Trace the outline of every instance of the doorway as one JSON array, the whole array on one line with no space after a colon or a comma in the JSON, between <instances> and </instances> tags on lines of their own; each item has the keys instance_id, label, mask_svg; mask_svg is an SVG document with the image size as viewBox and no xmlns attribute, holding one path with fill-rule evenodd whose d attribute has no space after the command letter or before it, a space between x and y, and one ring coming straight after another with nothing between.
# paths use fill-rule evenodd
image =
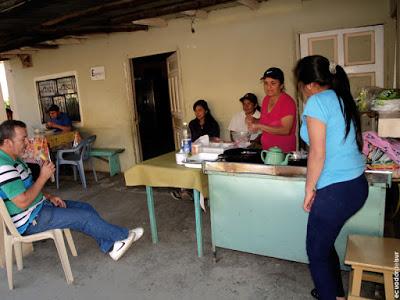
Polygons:
<instances>
[{"instance_id":1,"label":"doorway","mask_svg":"<svg viewBox=\"0 0 400 300\"><path fill-rule=\"evenodd\" d=\"M146 160L175 150L174 135L172 121L169 92L167 65L167 57L171 56L174 52L160 54L136 58L131 59L132 73L132 78L134 78L134 86L138 123L139 134L142 159Z\"/></svg>"}]
</instances>

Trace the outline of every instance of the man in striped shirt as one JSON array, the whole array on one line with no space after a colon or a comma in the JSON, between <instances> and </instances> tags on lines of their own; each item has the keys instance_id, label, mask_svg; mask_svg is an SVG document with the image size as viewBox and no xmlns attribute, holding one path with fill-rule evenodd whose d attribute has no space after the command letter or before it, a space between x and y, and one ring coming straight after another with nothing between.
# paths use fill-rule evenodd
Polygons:
<instances>
[{"instance_id":1,"label":"man in striped shirt","mask_svg":"<svg viewBox=\"0 0 400 300\"><path fill-rule=\"evenodd\" d=\"M44 186L55 170L54 164L49 161L43 164L38 179L33 183L31 172L26 163L19 158L23 153L27 144L27 133L26 126L23 122L15 120L9 120L0 124L0 196L4 202L15 225L20 234L32 234L52 229L59 229L68 228L82 232L94 238L103 252L108 253L114 260L118 260L134 242L143 235L143 228L136 228L132 230L105 222L90 204L76 201L65 201L54 195L42 192Z\"/></svg>"}]
</instances>

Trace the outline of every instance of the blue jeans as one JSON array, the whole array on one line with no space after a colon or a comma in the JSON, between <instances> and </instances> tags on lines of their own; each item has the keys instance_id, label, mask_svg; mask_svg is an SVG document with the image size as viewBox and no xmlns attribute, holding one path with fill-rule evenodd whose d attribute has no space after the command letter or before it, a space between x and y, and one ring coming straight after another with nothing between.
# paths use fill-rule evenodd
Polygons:
<instances>
[{"instance_id":1,"label":"blue jeans","mask_svg":"<svg viewBox=\"0 0 400 300\"><path fill-rule=\"evenodd\" d=\"M36 219L36 224L30 224L24 234L32 234L41 232L52 229L61 229L68 228L87 234L96 240L102 252L109 252L112 248L115 241L121 240L127 238L129 233L128 229L111 224L105 221L90 204L76 201L65 201L67 208L62 208L54 206L50 201L45 201L43 206Z\"/></svg>"},{"instance_id":2,"label":"blue jeans","mask_svg":"<svg viewBox=\"0 0 400 300\"><path fill-rule=\"evenodd\" d=\"M346 221L358 211L364 204L368 196L368 183L363 173L359 178L348 181L333 184L318 190L308 218L306 246L309 260L309 266L314 283L321 300L334 300L338 297L345 297L341 276L340 264L338 256L334 246L335 241Z\"/></svg>"}]
</instances>

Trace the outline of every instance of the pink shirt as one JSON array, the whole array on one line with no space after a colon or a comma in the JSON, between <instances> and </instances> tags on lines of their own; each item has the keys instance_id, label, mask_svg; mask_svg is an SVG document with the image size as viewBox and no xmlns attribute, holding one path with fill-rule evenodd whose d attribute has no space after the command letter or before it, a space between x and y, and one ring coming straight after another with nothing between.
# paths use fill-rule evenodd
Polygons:
<instances>
[{"instance_id":1,"label":"pink shirt","mask_svg":"<svg viewBox=\"0 0 400 300\"><path fill-rule=\"evenodd\" d=\"M269 96L266 96L263 101L262 105L260 123L261 124L269 126L274 127L282 126L281 119L286 116L293 115L293 125L289 135L281 135L271 134L263 131L261 139L262 147L263 149L267 150L271 147L276 146L280 148L284 152L290 152L296 150L296 127L297 121L296 106L295 102L292 97L287 94L282 92L279 97L278 101L273 108L272 111L268 112L268 105L270 98Z\"/></svg>"}]
</instances>

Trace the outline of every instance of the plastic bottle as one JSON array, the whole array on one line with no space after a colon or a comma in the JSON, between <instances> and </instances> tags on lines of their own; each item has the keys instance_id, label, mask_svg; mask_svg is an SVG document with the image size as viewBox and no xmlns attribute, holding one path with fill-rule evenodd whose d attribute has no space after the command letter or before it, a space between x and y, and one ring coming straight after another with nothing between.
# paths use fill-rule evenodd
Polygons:
<instances>
[{"instance_id":1,"label":"plastic bottle","mask_svg":"<svg viewBox=\"0 0 400 300\"><path fill-rule=\"evenodd\" d=\"M187 154L191 152L191 134L190 129L187 123L185 122L184 121L182 128L182 134L181 145L181 149L184 153L188 153Z\"/></svg>"}]
</instances>

